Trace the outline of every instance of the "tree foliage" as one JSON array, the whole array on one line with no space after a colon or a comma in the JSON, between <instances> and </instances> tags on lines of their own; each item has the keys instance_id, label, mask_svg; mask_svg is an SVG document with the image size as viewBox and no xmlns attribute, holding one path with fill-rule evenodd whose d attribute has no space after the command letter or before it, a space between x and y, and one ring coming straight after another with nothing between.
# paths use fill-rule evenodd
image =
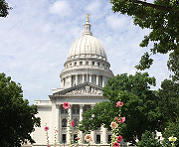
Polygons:
<instances>
[{"instance_id":1,"label":"tree foliage","mask_svg":"<svg viewBox=\"0 0 179 147\"><path fill-rule=\"evenodd\" d=\"M161 87L159 90L159 105L160 111L162 115L162 119L163 117L161 124L163 129L167 127L168 125L168 123L177 123L179 116L179 83L175 82L171 80L166 79L162 82Z\"/></svg>"},{"instance_id":2,"label":"tree foliage","mask_svg":"<svg viewBox=\"0 0 179 147\"><path fill-rule=\"evenodd\" d=\"M156 140L156 134L155 134L151 132L146 130L144 134L142 136L141 142L140 140L137 144L137 147L162 147L162 145L158 140L157 138Z\"/></svg>"},{"instance_id":3,"label":"tree foliage","mask_svg":"<svg viewBox=\"0 0 179 147\"><path fill-rule=\"evenodd\" d=\"M80 129L84 131L94 130L99 127L103 124L109 129L110 124L114 118L118 115L118 110L116 107L116 103L120 98L124 102L124 106L122 107L122 111L121 115L126 117L126 121L122 126L121 132L120 132L125 140L134 144L136 143L136 139L141 139L142 133L144 133L146 129L153 131L157 128L157 123L160 116L159 110L157 106L157 99L155 91L151 91L150 88L151 85L155 85L155 77L149 77L148 73L137 73L134 75L130 75L124 74L118 75L108 80L107 85L103 88L104 96L108 97L109 101L105 102L101 102L95 105L93 109L89 110L83 114L83 119L81 123Z\"/></svg>"},{"instance_id":4,"label":"tree foliage","mask_svg":"<svg viewBox=\"0 0 179 147\"><path fill-rule=\"evenodd\" d=\"M32 143L34 142L29 134L34 131L34 126L40 126L40 118L35 117L35 114L37 114L37 107L34 105L30 106L28 100L23 100L22 89L20 85L11 80L11 77L6 77L5 73L0 73L0 124L0 146L5 147L20 147L22 142L23 144L26 138L28 140Z\"/></svg>"},{"instance_id":5,"label":"tree foliage","mask_svg":"<svg viewBox=\"0 0 179 147\"><path fill-rule=\"evenodd\" d=\"M149 53L145 53L141 58L140 63L135 67L138 69L145 70L143 69L149 68L152 63L153 59L151 59L151 55L153 54L162 53L160 54L165 54L169 53L169 59L167 65L168 65L168 69L174 73L174 79L179 79L179 18L179 1L177 0L156 0L152 3L145 0L110 0L113 5L113 7L112 8L114 12L121 12L121 14L127 14L128 16L132 16L134 21L134 25L137 25L143 29L145 28L150 29L151 29L151 31L148 35L144 36L144 38L140 45L142 47L147 47L149 43L149 42L153 42L153 46L150 50L151 54Z\"/></svg>"},{"instance_id":6,"label":"tree foliage","mask_svg":"<svg viewBox=\"0 0 179 147\"><path fill-rule=\"evenodd\" d=\"M168 138L172 136L177 137L177 139L175 143L175 146L178 147L179 145L179 126L178 122L176 123L169 123L169 124L165 130L162 134L163 138L164 136L163 147L172 147L171 142L169 142Z\"/></svg>"},{"instance_id":7,"label":"tree foliage","mask_svg":"<svg viewBox=\"0 0 179 147\"><path fill-rule=\"evenodd\" d=\"M10 13L8 11L12 9L12 7L9 7L8 3L4 0L0 0L0 17L5 17Z\"/></svg>"}]
</instances>

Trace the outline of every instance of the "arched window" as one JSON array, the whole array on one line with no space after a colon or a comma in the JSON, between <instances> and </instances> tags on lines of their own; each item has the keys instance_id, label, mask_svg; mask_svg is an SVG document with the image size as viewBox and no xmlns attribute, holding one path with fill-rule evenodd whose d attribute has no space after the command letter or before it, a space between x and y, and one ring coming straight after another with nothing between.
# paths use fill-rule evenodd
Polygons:
<instances>
[{"instance_id":1,"label":"arched window","mask_svg":"<svg viewBox=\"0 0 179 147\"><path fill-rule=\"evenodd\" d=\"M62 127L67 127L67 119L65 118L63 119L62 120Z\"/></svg>"}]
</instances>

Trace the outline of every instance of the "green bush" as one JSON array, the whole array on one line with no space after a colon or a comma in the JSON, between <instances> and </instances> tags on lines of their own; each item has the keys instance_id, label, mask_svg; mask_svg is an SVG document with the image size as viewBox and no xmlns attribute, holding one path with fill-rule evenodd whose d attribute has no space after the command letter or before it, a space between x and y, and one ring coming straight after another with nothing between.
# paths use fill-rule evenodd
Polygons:
<instances>
[{"instance_id":1,"label":"green bush","mask_svg":"<svg viewBox=\"0 0 179 147\"><path fill-rule=\"evenodd\" d=\"M146 130L144 134L142 135L141 142L140 140L137 144L137 147L162 147L162 146L158 140L156 139L156 135L155 134L151 132Z\"/></svg>"},{"instance_id":2,"label":"green bush","mask_svg":"<svg viewBox=\"0 0 179 147\"><path fill-rule=\"evenodd\" d=\"M166 129L162 134L163 137L165 138L163 142L163 147L171 147L171 145L172 147L171 142L169 142L168 138L172 136L177 137L177 141L175 142L175 146L178 147L179 145L179 124L177 123L169 123L168 127Z\"/></svg>"}]
</instances>

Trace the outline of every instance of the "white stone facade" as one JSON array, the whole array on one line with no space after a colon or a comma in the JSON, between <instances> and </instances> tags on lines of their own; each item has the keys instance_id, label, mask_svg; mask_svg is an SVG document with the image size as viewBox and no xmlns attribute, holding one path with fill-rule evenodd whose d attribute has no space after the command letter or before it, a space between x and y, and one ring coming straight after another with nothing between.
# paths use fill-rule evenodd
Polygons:
<instances>
[{"instance_id":1,"label":"white stone facade","mask_svg":"<svg viewBox=\"0 0 179 147\"><path fill-rule=\"evenodd\" d=\"M109 100L101 94L103 94L102 89L106 84L109 78L113 77L113 73L110 69L110 65L107 58L104 48L98 39L92 36L91 27L88 16L84 25L84 31L81 37L74 42L71 46L68 56L63 69L60 75L61 81L61 88L54 89L52 95L49 95L50 100L36 100L35 104L38 108L38 112L39 112L37 116L41 118L41 128L35 128L35 132L31 135L36 142L33 146L46 146L46 133L44 130L45 123L50 128L48 132L50 144L54 144L54 127L59 131L57 137L57 144L69 143L69 136L67 124L68 117L67 112L62 106L64 102L68 101L70 105L69 111L70 113L70 118L74 121L76 126L83 118L82 119L82 115L86 110L91 109L96 103ZM92 144L100 144L107 145L110 138L111 132L107 131L107 128L102 127L98 130L92 131L91 133L93 141ZM76 127L73 127L73 139L76 135ZM84 138L84 134L80 131L80 136L81 134Z\"/></svg>"}]
</instances>

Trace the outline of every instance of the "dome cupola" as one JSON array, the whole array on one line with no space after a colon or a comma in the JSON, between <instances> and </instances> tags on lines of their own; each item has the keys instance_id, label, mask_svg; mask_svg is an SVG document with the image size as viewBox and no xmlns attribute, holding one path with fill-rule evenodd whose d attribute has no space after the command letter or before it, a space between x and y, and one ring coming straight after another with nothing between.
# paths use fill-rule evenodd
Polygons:
<instances>
[{"instance_id":1,"label":"dome cupola","mask_svg":"<svg viewBox=\"0 0 179 147\"><path fill-rule=\"evenodd\" d=\"M97 38L93 37L91 30L91 25L89 22L89 16L87 13L86 18L86 22L84 25L84 30L81 37L76 40L71 46L68 55L67 60L64 65L65 69L62 71L60 75L62 87L67 88L67 87L71 87L85 82L90 82L97 85L101 87L103 87L106 85L107 81L110 77L114 77L112 71L108 68L110 68L110 65L107 59L106 53L104 48L100 41Z\"/></svg>"},{"instance_id":2,"label":"dome cupola","mask_svg":"<svg viewBox=\"0 0 179 147\"><path fill-rule=\"evenodd\" d=\"M76 40L71 46L69 51L67 60L69 60L82 57L82 56L85 57L89 58L89 56L92 57L98 58L103 60L107 60L107 59L104 47L103 46L100 41L96 38L92 36L91 28L91 24L89 22L89 16L87 13L86 22L84 25L84 31L81 37Z\"/></svg>"}]
</instances>

